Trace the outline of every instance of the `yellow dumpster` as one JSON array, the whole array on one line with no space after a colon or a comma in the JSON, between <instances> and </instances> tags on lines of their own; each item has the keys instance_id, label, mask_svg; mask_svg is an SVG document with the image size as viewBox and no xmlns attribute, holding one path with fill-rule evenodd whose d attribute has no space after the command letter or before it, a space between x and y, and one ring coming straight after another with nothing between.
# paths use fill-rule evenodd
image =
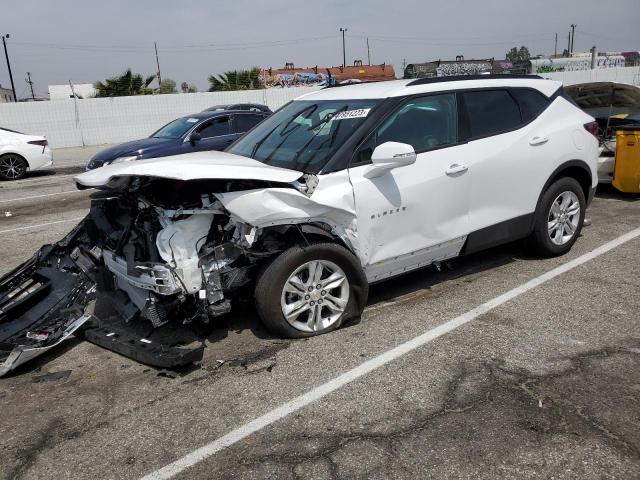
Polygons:
<instances>
[{"instance_id":1,"label":"yellow dumpster","mask_svg":"<svg viewBox=\"0 0 640 480\"><path fill-rule=\"evenodd\" d=\"M622 126L616 128L616 148L613 186L621 192L634 193L640 193L640 126Z\"/></svg>"}]
</instances>

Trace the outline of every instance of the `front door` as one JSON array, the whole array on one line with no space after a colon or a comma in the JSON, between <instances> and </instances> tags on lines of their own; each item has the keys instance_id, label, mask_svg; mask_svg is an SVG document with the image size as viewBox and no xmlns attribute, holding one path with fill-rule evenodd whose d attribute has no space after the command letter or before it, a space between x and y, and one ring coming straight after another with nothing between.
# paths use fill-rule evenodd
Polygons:
<instances>
[{"instance_id":1,"label":"front door","mask_svg":"<svg viewBox=\"0 0 640 480\"><path fill-rule=\"evenodd\" d=\"M215 150L222 151L238 137L231 132L231 124L229 116L223 116L205 121L195 129L192 133L199 133L200 139L196 141L191 141L189 137L183 144L183 150L185 153L191 151L208 151Z\"/></svg>"},{"instance_id":2,"label":"front door","mask_svg":"<svg viewBox=\"0 0 640 480\"><path fill-rule=\"evenodd\" d=\"M375 281L440 260L458 255L468 232L470 176L465 163L468 152L467 145L458 143L458 117L455 93L444 93L409 99L384 121L359 149L349 171L354 190L357 215L360 255L365 261L365 270L369 281ZM394 169L374 178L366 178L365 174L370 167L371 154L375 146L390 141L411 144L418 155L414 164Z\"/></svg>"}]
</instances>

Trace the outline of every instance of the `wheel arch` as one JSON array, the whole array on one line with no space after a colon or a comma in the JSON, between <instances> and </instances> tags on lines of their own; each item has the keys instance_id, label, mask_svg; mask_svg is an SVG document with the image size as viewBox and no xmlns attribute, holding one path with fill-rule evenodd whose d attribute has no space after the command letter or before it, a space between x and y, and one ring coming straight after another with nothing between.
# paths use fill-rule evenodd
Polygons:
<instances>
[{"instance_id":1,"label":"wheel arch","mask_svg":"<svg viewBox=\"0 0 640 480\"><path fill-rule=\"evenodd\" d=\"M309 221L302 223L272 225L263 229L266 231L270 229L281 229L285 227L287 235L287 243L291 246L297 245L303 247L311 243L320 241L335 243L345 248L358 258L358 252L347 238L336 233L335 230L329 223L321 221Z\"/></svg>"},{"instance_id":2,"label":"wheel arch","mask_svg":"<svg viewBox=\"0 0 640 480\"><path fill-rule=\"evenodd\" d=\"M14 151L6 151L0 153L0 158L1 158L7 155L12 155L16 156L20 158L26 163L27 167L27 169L30 169L30 165L29 162L26 157L22 154L18 153Z\"/></svg>"},{"instance_id":3,"label":"wheel arch","mask_svg":"<svg viewBox=\"0 0 640 480\"><path fill-rule=\"evenodd\" d=\"M593 179L591 171L586 161L574 159L564 163L555 169L548 179L540 193L538 205L543 194L557 179L564 177L574 178L581 186L584 193L585 199L589 199L589 193L591 189Z\"/></svg>"}]
</instances>

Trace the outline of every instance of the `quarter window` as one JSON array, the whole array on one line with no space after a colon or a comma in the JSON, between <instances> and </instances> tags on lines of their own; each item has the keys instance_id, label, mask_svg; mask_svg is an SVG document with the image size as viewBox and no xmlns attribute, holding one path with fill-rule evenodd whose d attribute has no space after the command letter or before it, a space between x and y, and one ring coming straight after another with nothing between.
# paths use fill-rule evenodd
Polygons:
<instances>
[{"instance_id":1,"label":"quarter window","mask_svg":"<svg viewBox=\"0 0 640 480\"><path fill-rule=\"evenodd\" d=\"M390 141L411 144L416 152L421 152L457 143L457 112L455 94L440 94L412 99L406 103L387 120L377 131L376 146Z\"/></svg>"},{"instance_id":2,"label":"quarter window","mask_svg":"<svg viewBox=\"0 0 640 480\"><path fill-rule=\"evenodd\" d=\"M539 115L549 104L549 99L539 92L535 90L527 89L512 89L511 92L519 104L523 122L527 123Z\"/></svg>"},{"instance_id":3,"label":"quarter window","mask_svg":"<svg viewBox=\"0 0 640 480\"><path fill-rule=\"evenodd\" d=\"M463 93L469 119L471 139L494 135L518 128L522 123L520 112L518 105L512 96L505 90L484 90Z\"/></svg>"}]
</instances>

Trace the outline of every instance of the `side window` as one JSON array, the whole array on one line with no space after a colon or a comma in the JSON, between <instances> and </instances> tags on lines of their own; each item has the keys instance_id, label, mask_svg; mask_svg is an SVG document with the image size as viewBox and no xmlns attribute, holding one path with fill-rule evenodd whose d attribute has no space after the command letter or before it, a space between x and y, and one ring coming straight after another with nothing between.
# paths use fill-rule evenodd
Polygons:
<instances>
[{"instance_id":1,"label":"side window","mask_svg":"<svg viewBox=\"0 0 640 480\"><path fill-rule=\"evenodd\" d=\"M243 133L249 130L263 120L264 116L255 114L243 114L235 115L234 117L235 133Z\"/></svg>"},{"instance_id":2,"label":"side window","mask_svg":"<svg viewBox=\"0 0 640 480\"><path fill-rule=\"evenodd\" d=\"M522 124L522 121L518 105L514 99L507 90L482 90L463 93L469 120L471 139L494 135L517 128Z\"/></svg>"},{"instance_id":3,"label":"side window","mask_svg":"<svg viewBox=\"0 0 640 480\"><path fill-rule=\"evenodd\" d=\"M216 137L224 135L228 135L230 132L230 124L229 117L219 117L207 122L205 122L202 126L198 128L198 131L204 140L204 138L209 138Z\"/></svg>"},{"instance_id":4,"label":"side window","mask_svg":"<svg viewBox=\"0 0 640 480\"><path fill-rule=\"evenodd\" d=\"M457 143L457 112L455 94L448 93L412 99L407 102L380 126L376 134L376 145L390 141L411 144L416 152L420 152Z\"/></svg>"},{"instance_id":5,"label":"side window","mask_svg":"<svg viewBox=\"0 0 640 480\"><path fill-rule=\"evenodd\" d=\"M550 103L548 98L538 91L530 89L512 89L511 92L519 104L523 122L529 122L538 116Z\"/></svg>"}]
</instances>

